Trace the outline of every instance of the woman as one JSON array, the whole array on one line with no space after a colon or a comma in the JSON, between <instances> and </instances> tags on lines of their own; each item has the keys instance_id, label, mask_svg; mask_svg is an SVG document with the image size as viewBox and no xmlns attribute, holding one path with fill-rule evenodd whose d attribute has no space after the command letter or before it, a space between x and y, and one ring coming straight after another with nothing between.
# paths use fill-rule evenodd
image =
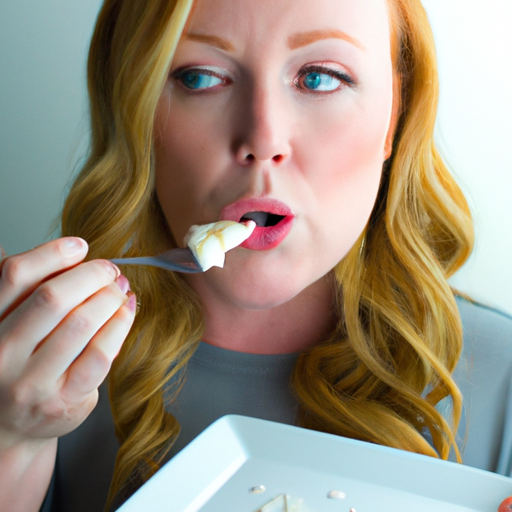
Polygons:
<instances>
[{"instance_id":1,"label":"woman","mask_svg":"<svg viewBox=\"0 0 512 512\"><path fill-rule=\"evenodd\" d=\"M472 228L466 203L431 142L437 101L437 79L432 37L419 0L351 0L292 1L204 0L175 2L106 0L98 21L89 60L92 131L91 156L70 192L63 214L63 234L71 236L3 261L0 288L0 329L2 470L11 479L1 484L10 510L39 510L53 473L57 438L61 438L55 477L45 507L61 502L66 510L99 510L103 505L117 450L109 501L113 509L213 418L227 412L238 412L251 391L245 379L233 386L234 358L245 368L279 366L280 377L274 383L267 374L255 381L261 396L245 413L448 459L461 460L456 437L463 404L459 388L468 388L472 407L464 461L485 469L506 471L507 445L495 436L508 427L503 415L512 362L505 345L511 324L493 313L456 301L446 279L463 264L472 247ZM141 305L133 327L135 299L125 276L102 258L154 254L179 245L191 224L258 218L256 236L227 255L226 268L186 277L154 269L123 268ZM485 352L501 364L492 377L496 387L483 398L474 392L483 365L471 346L482 341L472 332L479 321L498 325ZM97 389L119 351L109 375L113 419L120 448L115 447L104 401L90 414L97 401ZM467 353L461 354L463 336L459 306L465 322ZM200 358L220 364L206 374ZM484 439L476 411L486 411ZM471 359L477 369L466 375L464 364ZM223 359L231 362L227 373L220 370ZM20 492L30 482L33 493ZM85 483L84 495L75 490ZM291 377L293 393L285 385Z\"/></svg>"}]
</instances>

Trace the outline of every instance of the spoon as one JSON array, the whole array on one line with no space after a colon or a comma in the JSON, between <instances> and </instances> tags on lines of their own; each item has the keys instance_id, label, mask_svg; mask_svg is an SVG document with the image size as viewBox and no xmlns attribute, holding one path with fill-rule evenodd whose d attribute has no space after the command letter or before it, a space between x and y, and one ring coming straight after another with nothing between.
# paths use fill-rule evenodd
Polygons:
<instances>
[{"instance_id":1,"label":"spoon","mask_svg":"<svg viewBox=\"0 0 512 512\"><path fill-rule=\"evenodd\" d=\"M165 252L156 256L142 257L109 259L113 264L147 265L184 273L199 273L204 271L193 254L190 248L176 248Z\"/></svg>"}]
</instances>

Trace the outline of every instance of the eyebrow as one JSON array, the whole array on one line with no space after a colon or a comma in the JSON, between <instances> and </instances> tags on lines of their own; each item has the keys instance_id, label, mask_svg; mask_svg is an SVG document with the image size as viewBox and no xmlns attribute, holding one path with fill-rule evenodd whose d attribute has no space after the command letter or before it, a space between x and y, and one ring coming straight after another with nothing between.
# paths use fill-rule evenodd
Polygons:
<instances>
[{"instance_id":1,"label":"eyebrow","mask_svg":"<svg viewBox=\"0 0 512 512\"><path fill-rule=\"evenodd\" d=\"M220 37L211 35L206 35L191 33L185 35L186 40L187 39L204 43L214 46L222 50L230 52L234 52L235 50L234 46L228 41Z\"/></svg>"},{"instance_id":2,"label":"eyebrow","mask_svg":"<svg viewBox=\"0 0 512 512\"><path fill-rule=\"evenodd\" d=\"M298 33L295 34L289 37L288 42L288 47L292 50L308 45L320 40L335 38L344 40L354 45L362 50L366 50L363 44L358 40L341 31L334 29L328 29L326 30L316 30Z\"/></svg>"},{"instance_id":3,"label":"eyebrow","mask_svg":"<svg viewBox=\"0 0 512 512\"><path fill-rule=\"evenodd\" d=\"M363 44L358 40L341 31L334 29L328 29L326 30L316 30L298 33L293 35L288 38L288 47L292 50L308 45L320 40L335 38L344 40L365 51L366 49ZM187 33L185 36L186 39L208 44L225 51L232 52L236 51L233 44L226 40L220 37L212 35L207 35L192 33Z\"/></svg>"}]
</instances>

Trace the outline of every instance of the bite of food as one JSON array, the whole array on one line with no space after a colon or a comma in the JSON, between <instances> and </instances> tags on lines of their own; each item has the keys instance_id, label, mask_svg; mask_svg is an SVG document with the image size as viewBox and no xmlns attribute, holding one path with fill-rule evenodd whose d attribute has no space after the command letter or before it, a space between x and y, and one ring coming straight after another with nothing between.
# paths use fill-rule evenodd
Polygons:
<instances>
[{"instance_id":1,"label":"bite of food","mask_svg":"<svg viewBox=\"0 0 512 512\"><path fill-rule=\"evenodd\" d=\"M225 220L214 223L203 225L192 225L184 239L184 243L190 248L204 272L214 266L220 267L224 266L226 252L238 246L250 237L257 224L254 220L244 219L240 222L237 222Z\"/></svg>"}]
</instances>

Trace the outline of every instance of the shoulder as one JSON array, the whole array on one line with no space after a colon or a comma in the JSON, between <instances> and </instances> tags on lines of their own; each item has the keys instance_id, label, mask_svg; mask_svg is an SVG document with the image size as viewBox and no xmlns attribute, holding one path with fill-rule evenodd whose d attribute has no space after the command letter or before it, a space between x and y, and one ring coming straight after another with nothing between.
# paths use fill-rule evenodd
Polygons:
<instances>
[{"instance_id":1,"label":"shoulder","mask_svg":"<svg viewBox=\"0 0 512 512\"><path fill-rule=\"evenodd\" d=\"M496 355L501 354L506 357L507 361L512 361L512 317L501 311L467 299L458 296L456 299L459 309L463 326L465 351L487 352L491 355Z\"/></svg>"},{"instance_id":2,"label":"shoulder","mask_svg":"<svg viewBox=\"0 0 512 512\"><path fill-rule=\"evenodd\" d=\"M105 505L114 468L115 461L119 445L117 441L108 395L108 386L105 381L99 388L99 398L97 406L80 426L70 433L60 438L57 459L58 468L56 486L59 501L63 510L71 510L75 512L86 512L103 510Z\"/></svg>"},{"instance_id":3,"label":"shoulder","mask_svg":"<svg viewBox=\"0 0 512 512\"><path fill-rule=\"evenodd\" d=\"M461 316L464 334L462 354L454 374L454 378L463 396L463 416L458 436L465 463L475 467L504 474L509 474L512 450L512 406L511 381L512 369L512 318L503 312L457 296L457 302Z\"/></svg>"},{"instance_id":4,"label":"shoulder","mask_svg":"<svg viewBox=\"0 0 512 512\"><path fill-rule=\"evenodd\" d=\"M476 421L475 411L479 411L480 420L489 423L495 423L497 429L493 435L500 437L499 431L503 422L503 411L510 406L510 393L512 370L512 319L506 314L494 309L465 299L457 298L462 320L464 336L462 352L456 369L454 373L454 377L464 397L465 403L473 409L472 422Z\"/></svg>"}]
</instances>

